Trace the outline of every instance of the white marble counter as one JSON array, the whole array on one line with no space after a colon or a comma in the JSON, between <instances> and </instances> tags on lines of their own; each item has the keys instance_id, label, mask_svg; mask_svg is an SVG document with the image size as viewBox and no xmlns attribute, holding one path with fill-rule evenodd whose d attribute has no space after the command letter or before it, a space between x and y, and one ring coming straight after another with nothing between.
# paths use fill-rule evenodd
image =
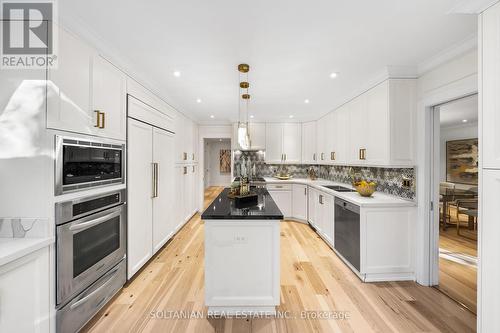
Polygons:
<instances>
[{"instance_id":1,"label":"white marble counter","mask_svg":"<svg viewBox=\"0 0 500 333\"><path fill-rule=\"evenodd\" d=\"M341 199L345 200L362 207L411 207L417 205L415 201L407 200L380 192L376 192L370 197L363 197L356 192L338 192L324 187L321 185L337 185L345 187L352 188L352 186L347 184L322 179L312 180L305 178L293 178L289 180L281 180L270 177L265 177L266 183L269 184L301 184L310 186L329 194L333 195Z\"/></svg>"},{"instance_id":2,"label":"white marble counter","mask_svg":"<svg viewBox=\"0 0 500 333\"><path fill-rule=\"evenodd\" d=\"M0 238L0 266L4 265L8 263L16 260L22 257L38 250L44 247L48 246L54 242L54 237L48 237L46 238Z\"/></svg>"}]
</instances>

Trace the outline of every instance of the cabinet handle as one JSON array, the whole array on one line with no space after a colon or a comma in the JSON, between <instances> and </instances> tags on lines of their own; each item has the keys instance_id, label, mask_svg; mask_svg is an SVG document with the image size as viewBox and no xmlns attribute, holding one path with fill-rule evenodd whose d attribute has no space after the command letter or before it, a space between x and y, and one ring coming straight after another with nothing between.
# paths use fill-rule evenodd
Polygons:
<instances>
[{"instance_id":1,"label":"cabinet handle","mask_svg":"<svg viewBox=\"0 0 500 333\"><path fill-rule=\"evenodd\" d=\"M316 161L316 153L314 153L313 156L313 160Z\"/></svg>"},{"instance_id":2,"label":"cabinet handle","mask_svg":"<svg viewBox=\"0 0 500 333\"><path fill-rule=\"evenodd\" d=\"M307 195L307 188L304 188L304 195Z\"/></svg>"},{"instance_id":3,"label":"cabinet handle","mask_svg":"<svg viewBox=\"0 0 500 333\"><path fill-rule=\"evenodd\" d=\"M183 174L186 175L187 173L187 167L183 167Z\"/></svg>"},{"instance_id":4,"label":"cabinet handle","mask_svg":"<svg viewBox=\"0 0 500 333\"><path fill-rule=\"evenodd\" d=\"M158 164L153 162L152 165L152 198L156 198L158 195Z\"/></svg>"},{"instance_id":5,"label":"cabinet handle","mask_svg":"<svg viewBox=\"0 0 500 333\"><path fill-rule=\"evenodd\" d=\"M283 188L283 186L278 185L275 187L279 189Z\"/></svg>"},{"instance_id":6,"label":"cabinet handle","mask_svg":"<svg viewBox=\"0 0 500 333\"><path fill-rule=\"evenodd\" d=\"M183 152L183 160L187 160L187 153L185 152Z\"/></svg>"},{"instance_id":7,"label":"cabinet handle","mask_svg":"<svg viewBox=\"0 0 500 333\"><path fill-rule=\"evenodd\" d=\"M364 149L360 149L360 160L366 160L366 149L362 148Z\"/></svg>"},{"instance_id":8,"label":"cabinet handle","mask_svg":"<svg viewBox=\"0 0 500 333\"><path fill-rule=\"evenodd\" d=\"M322 204L323 204L323 195L319 195L319 203Z\"/></svg>"},{"instance_id":9,"label":"cabinet handle","mask_svg":"<svg viewBox=\"0 0 500 333\"><path fill-rule=\"evenodd\" d=\"M324 153L321 153L321 160L324 160Z\"/></svg>"},{"instance_id":10,"label":"cabinet handle","mask_svg":"<svg viewBox=\"0 0 500 333\"><path fill-rule=\"evenodd\" d=\"M101 119L100 115L100 111L98 110L94 110L94 112L96 115L96 125L95 123L94 127L99 128L101 128L100 119Z\"/></svg>"},{"instance_id":11,"label":"cabinet handle","mask_svg":"<svg viewBox=\"0 0 500 333\"><path fill-rule=\"evenodd\" d=\"M336 159L335 154L335 152L331 152L331 160L335 160Z\"/></svg>"},{"instance_id":12,"label":"cabinet handle","mask_svg":"<svg viewBox=\"0 0 500 333\"><path fill-rule=\"evenodd\" d=\"M101 127L99 128L104 129L105 127L105 113L103 112L100 113L102 117Z\"/></svg>"},{"instance_id":13,"label":"cabinet handle","mask_svg":"<svg viewBox=\"0 0 500 333\"><path fill-rule=\"evenodd\" d=\"M287 154L284 154L284 158L286 162L287 159Z\"/></svg>"},{"instance_id":14,"label":"cabinet handle","mask_svg":"<svg viewBox=\"0 0 500 333\"><path fill-rule=\"evenodd\" d=\"M193 164L192 169L192 173L196 172L195 171L195 167Z\"/></svg>"},{"instance_id":15,"label":"cabinet handle","mask_svg":"<svg viewBox=\"0 0 500 333\"><path fill-rule=\"evenodd\" d=\"M192 157L193 162L195 159L195 154L193 152Z\"/></svg>"}]
</instances>

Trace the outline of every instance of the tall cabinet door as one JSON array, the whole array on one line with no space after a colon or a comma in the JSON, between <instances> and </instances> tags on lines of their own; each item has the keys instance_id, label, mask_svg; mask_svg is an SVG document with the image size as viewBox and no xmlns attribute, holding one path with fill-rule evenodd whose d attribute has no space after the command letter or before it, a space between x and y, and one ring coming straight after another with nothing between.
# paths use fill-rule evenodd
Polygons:
<instances>
[{"instance_id":1,"label":"tall cabinet door","mask_svg":"<svg viewBox=\"0 0 500 333\"><path fill-rule=\"evenodd\" d=\"M315 121L302 124L302 163L311 164L315 164L317 160L316 155L317 157L316 148L316 122Z\"/></svg>"},{"instance_id":2,"label":"tall cabinet door","mask_svg":"<svg viewBox=\"0 0 500 333\"><path fill-rule=\"evenodd\" d=\"M283 126L283 151L286 163L300 163L301 159L301 123L284 123Z\"/></svg>"},{"instance_id":3,"label":"tall cabinet door","mask_svg":"<svg viewBox=\"0 0 500 333\"><path fill-rule=\"evenodd\" d=\"M499 57L500 51L500 3L486 10L482 15L482 83L482 129L482 153L481 153L483 168L487 168L496 169L500 168L500 132L498 129L500 125L500 61Z\"/></svg>"},{"instance_id":4,"label":"tall cabinet door","mask_svg":"<svg viewBox=\"0 0 500 333\"><path fill-rule=\"evenodd\" d=\"M152 234L153 248L153 253L159 250L168 240L172 236L174 228L174 219L172 215L174 208L173 204L175 187L174 186L174 138L172 133L154 127L153 132L153 163L155 163L156 175L153 177L156 184L156 189L153 200Z\"/></svg>"},{"instance_id":5,"label":"tall cabinet door","mask_svg":"<svg viewBox=\"0 0 500 333\"><path fill-rule=\"evenodd\" d=\"M129 132L128 143L128 224L127 240L128 250L127 256L128 264L128 277L131 278L149 259L152 255L152 203L151 199L152 195L152 147L153 143L152 126L143 123L129 118L128 123Z\"/></svg>"}]
</instances>

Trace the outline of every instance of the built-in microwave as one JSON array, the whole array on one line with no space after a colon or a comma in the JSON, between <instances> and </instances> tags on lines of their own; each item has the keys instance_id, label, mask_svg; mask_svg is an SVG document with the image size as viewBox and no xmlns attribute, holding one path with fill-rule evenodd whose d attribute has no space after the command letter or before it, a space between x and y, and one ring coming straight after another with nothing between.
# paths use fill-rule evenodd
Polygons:
<instances>
[{"instance_id":1,"label":"built-in microwave","mask_svg":"<svg viewBox=\"0 0 500 333\"><path fill-rule=\"evenodd\" d=\"M72 138L60 136L56 136L55 181L55 195L59 195L70 192L86 189L90 187L103 186L125 182L125 145L102 139L93 139Z\"/></svg>"}]
</instances>

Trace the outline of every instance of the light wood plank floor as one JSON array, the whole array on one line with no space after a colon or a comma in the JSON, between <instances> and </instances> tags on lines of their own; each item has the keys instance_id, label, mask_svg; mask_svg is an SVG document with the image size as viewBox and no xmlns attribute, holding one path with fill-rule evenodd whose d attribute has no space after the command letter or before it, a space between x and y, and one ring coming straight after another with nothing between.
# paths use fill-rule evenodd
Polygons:
<instances>
[{"instance_id":1,"label":"light wood plank floor","mask_svg":"<svg viewBox=\"0 0 500 333\"><path fill-rule=\"evenodd\" d=\"M477 267L473 267L442 258L439 259L439 284L438 288L452 298L463 304L474 313L477 313ZM468 230L467 225L467 217L464 215L460 215L461 224L460 231L461 236L457 234L456 226L452 225L445 230L440 229L440 234L439 247L454 253L477 257L477 231ZM451 222L456 224L456 216L455 209L451 208Z\"/></svg>"},{"instance_id":2,"label":"light wood plank floor","mask_svg":"<svg viewBox=\"0 0 500 333\"><path fill-rule=\"evenodd\" d=\"M280 311L289 311L290 316L298 315L298 318L259 318L239 319L213 318L190 319L172 318L169 311L206 311L204 304L204 245L204 225L197 214L114 299L84 328L83 332L289 332L293 333L316 332L474 332L476 317L435 289L420 286L412 282L363 284L340 260L326 244L305 224L288 221L281 223L281 302ZM301 311L309 311L310 316L321 312L344 311L350 317L344 320L324 319L301 319ZM221 189L211 188L207 190L206 204L211 202ZM156 310L170 318L155 318Z\"/></svg>"}]
</instances>

